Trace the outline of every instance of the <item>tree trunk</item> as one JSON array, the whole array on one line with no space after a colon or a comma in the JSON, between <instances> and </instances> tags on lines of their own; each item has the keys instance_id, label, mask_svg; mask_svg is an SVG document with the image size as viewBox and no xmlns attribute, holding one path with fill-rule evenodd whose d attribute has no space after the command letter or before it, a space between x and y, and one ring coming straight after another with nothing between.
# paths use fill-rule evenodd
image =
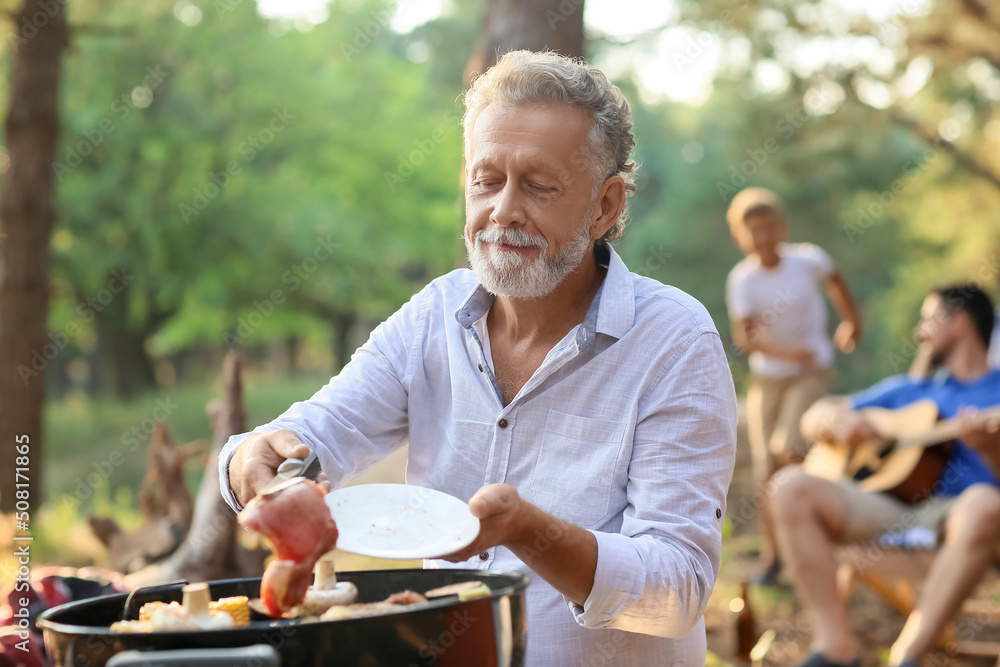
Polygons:
<instances>
[{"instance_id":1,"label":"tree trunk","mask_svg":"<svg viewBox=\"0 0 1000 667\"><path fill-rule=\"evenodd\" d=\"M42 501L42 420L45 366L60 350L57 340L50 340L46 330L49 299L49 241L55 219L52 163L55 159L58 134L58 100L61 54L67 42L64 2L60 1L25 0L14 32L6 45L14 50L10 91L10 106L4 129L10 164L0 195L0 390L0 465L6 471L0 478L0 513L15 510L15 444L30 439L29 506L36 510Z\"/></svg>"},{"instance_id":2,"label":"tree trunk","mask_svg":"<svg viewBox=\"0 0 1000 667\"><path fill-rule=\"evenodd\" d=\"M571 57L584 57L583 13L585 0L489 0L479 41L475 47L466 69L466 84L478 73L482 73L497 62L498 56L512 50L526 49L532 51L552 50Z\"/></svg>"},{"instance_id":3,"label":"tree trunk","mask_svg":"<svg viewBox=\"0 0 1000 667\"><path fill-rule=\"evenodd\" d=\"M154 363L146 348L146 341L168 318L171 313L151 308L143 323L131 323L128 312L130 298L133 287L124 284L118 294L104 288L88 301L94 304L96 312L97 353L98 361L95 367L98 392L105 395L126 399L157 385ZM152 300L152 296L139 294L139 298L145 298L148 302ZM112 274L109 284L113 283L115 279Z\"/></svg>"},{"instance_id":4,"label":"tree trunk","mask_svg":"<svg viewBox=\"0 0 1000 667\"><path fill-rule=\"evenodd\" d=\"M138 497L143 523L137 530L125 531L110 517L89 516L88 521L93 533L108 549L108 564L111 569L124 573L136 571L154 561L167 557L177 549L190 529L194 508L193 499L185 483L185 472L190 458L204 454L202 443L196 442L181 446L175 444L164 422L157 422L146 451L147 468Z\"/></svg>"},{"instance_id":5,"label":"tree trunk","mask_svg":"<svg viewBox=\"0 0 1000 667\"><path fill-rule=\"evenodd\" d=\"M288 336L269 341L267 345L270 371L275 377L289 378L294 376L297 368L297 358L299 346L299 338L294 336Z\"/></svg>"},{"instance_id":6,"label":"tree trunk","mask_svg":"<svg viewBox=\"0 0 1000 667\"><path fill-rule=\"evenodd\" d=\"M99 316L95 321L97 332L97 349L99 362L95 365L98 393L126 400L156 385L154 368L145 348L146 334L130 330L120 322Z\"/></svg>"},{"instance_id":7,"label":"tree trunk","mask_svg":"<svg viewBox=\"0 0 1000 667\"><path fill-rule=\"evenodd\" d=\"M334 374L338 373L346 364L350 359L356 348L352 341L351 334L353 328L357 320L357 316L353 314L339 314L333 317L333 332Z\"/></svg>"},{"instance_id":8,"label":"tree trunk","mask_svg":"<svg viewBox=\"0 0 1000 667\"><path fill-rule=\"evenodd\" d=\"M246 432L246 416L243 402L240 359L237 353L231 352L225 357L223 375L224 399L207 406L213 425L213 442L197 497L191 529L178 550L167 560L129 576L129 586L141 586L183 579L190 581L205 581L236 577L260 576L264 568L264 562L270 551L259 546L259 540L241 530L236 521L236 516L221 497L217 468L219 453L231 435Z\"/></svg>"}]
</instances>

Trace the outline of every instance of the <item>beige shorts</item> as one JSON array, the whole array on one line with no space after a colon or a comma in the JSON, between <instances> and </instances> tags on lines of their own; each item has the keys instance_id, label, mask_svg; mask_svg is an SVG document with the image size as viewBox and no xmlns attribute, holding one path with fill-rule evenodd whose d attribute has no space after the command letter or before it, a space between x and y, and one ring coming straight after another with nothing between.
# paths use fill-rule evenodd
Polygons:
<instances>
[{"instance_id":1,"label":"beige shorts","mask_svg":"<svg viewBox=\"0 0 1000 667\"><path fill-rule=\"evenodd\" d=\"M940 540L943 534L944 522L958 497L932 496L923 502L912 505L906 504L884 493L863 492L854 483L845 480L837 483L844 494L847 506L847 517L844 529L837 541L844 543L864 542L886 533L899 533L918 526L934 531Z\"/></svg>"},{"instance_id":2,"label":"beige shorts","mask_svg":"<svg viewBox=\"0 0 1000 667\"><path fill-rule=\"evenodd\" d=\"M821 368L798 375L781 378L754 376L747 395L747 413L748 433L756 476L759 481L768 477L776 470L776 458L783 456L801 456L805 454L807 444L801 434L800 421L803 414L813 403L828 394L832 378L832 368Z\"/></svg>"}]
</instances>

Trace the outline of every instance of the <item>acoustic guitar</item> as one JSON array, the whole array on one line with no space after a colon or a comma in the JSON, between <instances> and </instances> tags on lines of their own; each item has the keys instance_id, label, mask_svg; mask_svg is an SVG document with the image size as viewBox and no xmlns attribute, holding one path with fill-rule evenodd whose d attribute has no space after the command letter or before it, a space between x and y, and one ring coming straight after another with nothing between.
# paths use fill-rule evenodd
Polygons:
<instances>
[{"instance_id":1,"label":"acoustic guitar","mask_svg":"<svg viewBox=\"0 0 1000 667\"><path fill-rule=\"evenodd\" d=\"M907 503L916 503L928 497L941 476L950 454L951 443L958 435L958 419L939 420L938 405L932 400L922 400L898 409L866 408L858 412L883 436L882 440L864 442L853 448L843 443L818 441L811 447L803 463L804 470L812 475L832 480L848 479L857 483L862 490L872 492L885 492ZM1000 406L983 411L989 420L1000 418Z\"/></svg>"}]
</instances>

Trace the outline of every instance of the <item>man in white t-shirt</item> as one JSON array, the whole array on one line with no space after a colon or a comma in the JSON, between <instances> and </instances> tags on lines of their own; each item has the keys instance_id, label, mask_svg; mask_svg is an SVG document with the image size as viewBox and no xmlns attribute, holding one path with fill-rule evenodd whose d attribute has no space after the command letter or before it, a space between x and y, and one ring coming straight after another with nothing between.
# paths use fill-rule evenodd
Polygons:
<instances>
[{"instance_id":1,"label":"man in white t-shirt","mask_svg":"<svg viewBox=\"0 0 1000 667\"><path fill-rule=\"evenodd\" d=\"M747 397L747 419L756 483L762 486L780 467L802 460L806 447L798 422L812 403L828 393L835 346L846 354L852 351L861 331L858 314L848 286L825 251L811 243L785 244L787 229L782 203L773 192L760 188L747 188L735 196L726 215L734 242L747 255L730 273L727 280L727 302L735 344L748 353L752 378ZM773 529L766 506L760 505L757 516L767 541L761 556L762 570L757 583L773 586L781 567L774 548ZM824 290L842 319L831 342L828 332Z\"/></svg>"}]
</instances>

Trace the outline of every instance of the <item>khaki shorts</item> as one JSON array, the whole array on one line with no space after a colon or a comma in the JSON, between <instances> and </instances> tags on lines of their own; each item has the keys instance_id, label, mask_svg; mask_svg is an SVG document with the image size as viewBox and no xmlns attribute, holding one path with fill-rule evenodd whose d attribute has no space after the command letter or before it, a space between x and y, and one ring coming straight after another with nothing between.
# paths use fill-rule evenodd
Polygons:
<instances>
[{"instance_id":1,"label":"khaki shorts","mask_svg":"<svg viewBox=\"0 0 1000 667\"><path fill-rule=\"evenodd\" d=\"M855 483L845 480L837 483L844 494L847 506L847 517L844 529L837 541L843 543L865 542L886 533L898 533L917 526L934 531L940 540L943 534L944 522L958 497L932 496L923 502L912 505L906 504L886 494L861 491Z\"/></svg>"},{"instance_id":2,"label":"khaki shorts","mask_svg":"<svg viewBox=\"0 0 1000 667\"><path fill-rule=\"evenodd\" d=\"M760 481L769 477L776 468L776 458L783 455L804 455L808 446L801 434L800 418L813 403L828 394L832 378L832 368L821 368L798 375L781 378L754 376L747 395L747 412L748 434L752 452L755 475Z\"/></svg>"}]
</instances>

